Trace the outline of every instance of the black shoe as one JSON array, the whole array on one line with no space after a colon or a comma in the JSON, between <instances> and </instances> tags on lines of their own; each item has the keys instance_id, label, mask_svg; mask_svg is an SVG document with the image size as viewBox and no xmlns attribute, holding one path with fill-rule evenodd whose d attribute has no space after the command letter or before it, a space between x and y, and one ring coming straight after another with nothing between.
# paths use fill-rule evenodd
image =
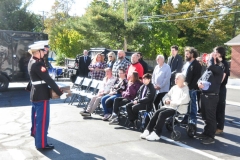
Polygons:
<instances>
[{"instance_id":1,"label":"black shoe","mask_svg":"<svg viewBox=\"0 0 240 160\"><path fill-rule=\"evenodd\" d=\"M205 139L209 137L202 133L201 134L197 133L196 136L196 138L201 139Z\"/></svg>"},{"instance_id":2,"label":"black shoe","mask_svg":"<svg viewBox=\"0 0 240 160\"><path fill-rule=\"evenodd\" d=\"M78 113L82 115L85 111L86 110L84 110L82 111L81 111Z\"/></svg>"},{"instance_id":3,"label":"black shoe","mask_svg":"<svg viewBox=\"0 0 240 160\"><path fill-rule=\"evenodd\" d=\"M35 138L35 135L32 133L29 135Z\"/></svg>"},{"instance_id":4,"label":"black shoe","mask_svg":"<svg viewBox=\"0 0 240 160\"><path fill-rule=\"evenodd\" d=\"M204 139L200 142L203 144L214 144L215 142L216 141L212 138L208 137Z\"/></svg>"},{"instance_id":5,"label":"black shoe","mask_svg":"<svg viewBox=\"0 0 240 160\"><path fill-rule=\"evenodd\" d=\"M90 113L86 111L85 111L80 115L85 116L91 116L91 113Z\"/></svg>"},{"instance_id":6,"label":"black shoe","mask_svg":"<svg viewBox=\"0 0 240 160\"><path fill-rule=\"evenodd\" d=\"M36 148L39 150L50 150L54 149L54 146L51 144L46 145L44 148Z\"/></svg>"}]
</instances>

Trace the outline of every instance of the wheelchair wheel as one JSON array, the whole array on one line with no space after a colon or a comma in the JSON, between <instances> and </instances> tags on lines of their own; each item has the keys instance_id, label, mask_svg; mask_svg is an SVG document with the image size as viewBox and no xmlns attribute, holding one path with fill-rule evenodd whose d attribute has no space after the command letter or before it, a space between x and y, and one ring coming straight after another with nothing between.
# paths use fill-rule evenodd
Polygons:
<instances>
[{"instance_id":1,"label":"wheelchair wheel","mask_svg":"<svg viewBox=\"0 0 240 160\"><path fill-rule=\"evenodd\" d=\"M167 122L166 125L166 129L169 131L173 131L173 129L172 122Z\"/></svg>"},{"instance_id":2,"label":"wheelchair wheel","mask_svg":"<svg viewBox=\"0 0 240 160\"><path fill-rule=\"evenodd\" d=\"M187 132L188 136L192 138L192 136L193 138L196 133L196 126L193 124L188 124L187 128Z\"/></svg>"},{"instance_id":3,"label":"wheelchair wheel","mask_svg":"<svg viewBox=\"0 0 240 160\"><path fill-rule=\"evenodd\" d=\"M180 139L181 135L182 134L178 131L173 131L171 134L171 138L175 141Z\"/></svg>"}]
</instances>

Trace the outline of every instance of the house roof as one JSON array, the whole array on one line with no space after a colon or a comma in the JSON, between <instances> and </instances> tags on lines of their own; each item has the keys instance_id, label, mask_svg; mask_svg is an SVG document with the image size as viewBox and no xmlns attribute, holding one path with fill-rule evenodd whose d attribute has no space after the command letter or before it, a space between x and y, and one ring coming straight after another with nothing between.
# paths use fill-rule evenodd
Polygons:
<instances>
[{"instance_id":1,"label":"house roof","mask_svg":"<svg viewBox=\"0 0 240 160\"><path fill-rule=\"evenodd\" d=\"M235 37L229 41L225 43L224 44L228 46L235 46L240 45L240 33L239 35Z\"/></svg>"}]
</instances>

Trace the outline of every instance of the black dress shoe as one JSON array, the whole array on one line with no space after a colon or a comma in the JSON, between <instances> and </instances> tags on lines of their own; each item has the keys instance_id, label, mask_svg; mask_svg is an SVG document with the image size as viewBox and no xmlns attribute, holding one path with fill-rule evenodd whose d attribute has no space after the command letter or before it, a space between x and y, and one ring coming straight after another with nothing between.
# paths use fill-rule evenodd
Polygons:
<instances>
[{"instance_id":1,"label":"black dress shoe","mask_svg":"<svg viewBox=\"0 0 240 160\"><path fill-rule=\"evenodd\" d=\"M209 137L202 133L199 134L198 132L195 136L197 137L195 138L201 139L205 139Z\"/></svg>"},{"instance_id":2,"label":"black dress shoe","mask_svg":"<svg viewBox=\"0 0 240 160\"><path fill-rule=\"evenodd\" d=\"M54 149L54 146L51 144L46 145L44 148L36 148L39 150L50 150Z\"/></svg>"}]
</instances>

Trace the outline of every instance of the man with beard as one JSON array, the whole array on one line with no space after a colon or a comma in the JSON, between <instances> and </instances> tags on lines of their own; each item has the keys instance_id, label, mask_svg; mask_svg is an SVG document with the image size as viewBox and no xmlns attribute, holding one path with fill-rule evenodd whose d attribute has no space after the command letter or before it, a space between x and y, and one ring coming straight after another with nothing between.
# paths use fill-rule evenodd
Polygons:
<instances>
[{"instance_id":1,"label":"man with beard","mask_svg":"<svg viewBox=\"0 0 240 160\"><path fill-rule=\"evenodd\" d=\"M185 47L185 58L186 62L183 67L182 72L185 76L186 77L185 82L187 82L187 84L189 88L189 94L191 99L191 103L190 105L191 109L190 116L190 123L196 125L197 119L197 104L196 106L197 98L197 91L198 87L197 84L198 80L201 76L201 66L199 62L196 59L198 55L197 51L195 48L191 47ZM182 122L183 123L187 123L187 117L188 119L187 115Z\"/></svg>"},{"instance_id":2,"label":"man with beard","mask_svg":"<svg viewBox=\"0 0 240 160\"><path fill-rule=\"evenodd\" d=\"M148 65L143 59L142 53L138 52L137 54L139 58L138 62L139 60L139 63L142 65L144 72L145 75L148 71Z\"/></svg>"},{"instance_id":3,"label":"man with beard","mask_svg":"<svg viewBox=\"0 0 240 160\"><path fill-rule=\"evenodd\" d=\"M134 71L138 72L139 78L142 79L143 73L144 72L143 69L142 65L140 64L138 60L139 58L137 54L138 53L134 53L131 57L131 64L128 68L127 73L127 79L129 80L131 76Z\"/></svg>"},{"instance_id":4,"label":"man with beard","mask_svg":"<svg viewBox=\"0 0 240 160\"><path fill-rule=\"evenodd\" d=\"M198 82L198 86L201 90L201 106L202 118L205 122L204 131L196 136L200 139L202 139L201 143L204 144L211 144L216 143L214 139L217 125L216 120L216 112L217 106L219 99L219 92L221 84L221 82L223 78L223 73L222 64L217 58L216 53L212 53L212 57L210 57L210 61L209 62L208 60L207 69L201 77Z\"/></svg>"},{"instance_id":5,"label":"man with beard","mask_svg":"<svg viewBox=\"0 0 240 160\"><path fill-rule=\"evenodd\" d=\"M125 73L130 65L130 63L127 59L126 61L125 55L126 56L125 52L123 50L119 50L117 56L118 56L118 60L114 63L112 70L112 73L114 77L119 78L118 72L120 68L121 69L122 69Z\"/></svg>"}]
</instances>

